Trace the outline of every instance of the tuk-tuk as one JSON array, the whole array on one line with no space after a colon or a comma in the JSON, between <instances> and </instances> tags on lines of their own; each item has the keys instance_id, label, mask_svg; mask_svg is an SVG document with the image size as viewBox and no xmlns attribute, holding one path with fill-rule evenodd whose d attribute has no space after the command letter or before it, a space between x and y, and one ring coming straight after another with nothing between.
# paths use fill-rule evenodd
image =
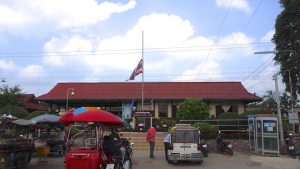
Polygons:
<instances>
[{"instance_id":1,"label":"tuk-tuk","mask_svg":"<svg viewBox=\"0 0 300 169\"><path fill-rule=\"evenodd\" d=\"M96 110L92 109L81 113L73 113L72 111L65 115L61 117L60 121L66 124L70 124L66 139L66 144L65 169L112 169L116 168L121 169L128 169L132 168L131 155L132 157L132 150L129 144L125 144L127 140L124 139L122 143L124 152L122 152L122 159L115 156L109 156L105 150L102 145L105 136L111 134L112 129L122 126L123 122L116 116L108 112L101 110Z\"/></svg>"},{"instance_id":2,"label":"tuk-tuk","mask_svg":"<svg viewBox=\"0 0 300 169\"><path fill-rule=\"evenodd\" d=\"M193 127L189 124L176 124L170 131L171 136L170 143L168 151L168 162L172 162L176 163L180 161L189 161L193 162L202 163L203 161L203 155L200 149L200 131L196 128Z\"/></svg>"}]
</instances>

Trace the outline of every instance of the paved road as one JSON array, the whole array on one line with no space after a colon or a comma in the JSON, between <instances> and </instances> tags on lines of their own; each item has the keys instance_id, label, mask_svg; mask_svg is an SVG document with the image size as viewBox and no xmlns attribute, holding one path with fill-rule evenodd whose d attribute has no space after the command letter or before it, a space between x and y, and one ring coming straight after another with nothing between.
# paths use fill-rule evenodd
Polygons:
<instances>
[{"instance_id":1,"label":"paved road","mask_svg":"<svg viewBox=\"0 0 300 169\"><path fill-rule=\"evenodd\" d=\"M208 158L205 158L203 163L201 164L182 163L176 164L169 164L164 160L164 151L155 151L155 159L150 159L148 151L139 151L135 151L133 161L133 169L171 169L175 168L180 169L186 168L191 169L195 168L216 169L300 169L300 160L296 159L289 158L284 156L278 157L264 157L239 153L235 152L234 156L228 156L219 154L211 153ZM52 157L48 159L48 164L42 165L37 163L37 158L33 159L27 169L64 169L63 157Z\"/></svg>"}]
</instances>

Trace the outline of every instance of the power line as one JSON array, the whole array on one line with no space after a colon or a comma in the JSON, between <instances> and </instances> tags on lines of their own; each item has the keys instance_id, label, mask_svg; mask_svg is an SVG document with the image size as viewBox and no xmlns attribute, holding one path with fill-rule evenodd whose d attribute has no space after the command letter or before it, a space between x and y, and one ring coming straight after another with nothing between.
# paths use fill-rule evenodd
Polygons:
<instances>
[{"instance_id":1,"label":"power line","mask_svg":"<svg viewBox=\"0 0 300 169\"><path fill-rule=\"evenodd\" d=\"M226 12L222 19L221 23L214 37L213 43L216 41L216 39L220 32L222 27L223 27L224 22L229 12L230 7L233 1L234 0L231 0L230 5L227 7ZM209 57L213 47L213 44L210 46L210 47L209 51L201 65L200 72L202 72L202 70L208 58Z\"/></svg>"},{"instance_id":2,"label":"power line","mask_svg":"<svg viewBox=\"0 0 300 169\"><path fill-rule=\"evenodd\" d=\"M5 55L1 57L40 57L40 54L47 54L47 56L68 56L89 55L107 55L128 54L135 54L140 53L140 49L118 49L114 50L106 50L84 51L75 51L53 52L14 52L8 53L10 52L4 52L0 53L0 55ZM182 47L160 48L151 48L145 49L144 53L153 53L172 52L180 52L197 51L201 51L210 50L207 46L190 46L188 47ZM239 48L260 47L264 47L273 46L272 43L249 43L247 44L235 44L235 46L229 45L214 45L217 46L211 50L214 50L222 50L232 48Z\"/></svg>"},{"instance_id":3,"label":"power line","mask_svg":"<svg viewBox=\"0 0 300 169\"><path fill-rule=\"evenodd\" d=\"M264 62L260 65L252 72L246 77L241 81L244 82L257 72L259 69L266 65L270 65L268 64L272 63L272 59L268 60L270 61L266 61Z\"/></svg>"},{"instance_id":4,"label":"power line","mask_svg":"<svg viewBox=\"0 0 300 169\"><path fill-rule=\"evenodd\" d=\"M242 32L244 32L255 15L257 11L261 5L262 4L262 0L260 0L259 4L257 6L254 11L249 18L242 30ZM231 47L226 54L227 55L224 55L219 65L218 66L218 70L219 70L226 57L229 55L233 48L233 47L239 39L240 38L240 34L235 40ZM209 79L213 76L216 71L214 71L211 75Z\"/></svg>"}]
</instances>

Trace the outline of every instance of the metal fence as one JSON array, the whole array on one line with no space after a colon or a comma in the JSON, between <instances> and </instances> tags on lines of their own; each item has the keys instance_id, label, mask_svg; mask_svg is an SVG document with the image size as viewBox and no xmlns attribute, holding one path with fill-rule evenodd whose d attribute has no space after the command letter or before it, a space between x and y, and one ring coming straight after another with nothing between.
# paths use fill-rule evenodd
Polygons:
<instances>
[{"instance_id":1,"label":"metal fence","mask_svg":"<svg viewBox=\"0 0 300 169\"><path fill-rule=\"evenodd\" d=\"M242 138L247 139L249 135L248 130L248 119L212 119L208 120L180 120L180 123L190 124L199 123L207 123L213 126L214 126L219 130L228 135L227 136L227 137L236 138ZM288 119L282 119L282 122L284 134L292 129L292 124L289 123ZM296 128L297 128L299 124L298 123ZM215 137L213 136L208 136L211 137Z\"/></svg>"},{"instance_id":2,"label":"metal fence","mask_svg":"<svg viewBox=\"0 0 300 169\"><path fill-rule=\"evenodd\" d=\"M215 128L225 134L226 137L235 138L240 138L247 139L248 137L248 119L212 119L210 120L180 120L180 123L188 124L201 123L207 123L211 125L217 127ZM207 137L209 138L214 137L215 137L215 133L210 133Z\"/></svg>"}]
</instances>

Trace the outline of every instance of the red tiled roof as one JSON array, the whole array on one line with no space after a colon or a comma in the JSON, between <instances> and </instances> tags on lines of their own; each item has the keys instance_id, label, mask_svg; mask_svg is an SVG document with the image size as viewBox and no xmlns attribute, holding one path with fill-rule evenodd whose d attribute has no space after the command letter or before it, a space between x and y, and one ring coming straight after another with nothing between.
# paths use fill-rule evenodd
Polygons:
<instances>
[{"instance_id":1,"label":"red tiled roof","mask_svg":"<svg viewBox=\"0 0 300 169\"><path fill-rule=\"evenodd\" d=\"M38 110L48 110L48 108L44 105L37 103L36 102L34 99L35 99L35 95L33 94L20 94L19 97L19 99L21 103L25 109Z\"/></svg>"},{"instance_id":2,"label":"red tiled roof","mask_svg":"<svg viewBox=\"0 0 300 169\"><path fill-rule=\"evenodd\" d=\"M257 101L262 99L248 92L240 82L144 82L144 99L180 99L191 98L214 99L229 99L242 100ZM46 94L40 96L35 99L40 100L65 100L67 96L67 92L68 88L74 88L74 95L69 94L69 99L137 99L141 98L141 94L142 82L103 82L101 83L59 83Z\"/></svg>"}]
</instances>

